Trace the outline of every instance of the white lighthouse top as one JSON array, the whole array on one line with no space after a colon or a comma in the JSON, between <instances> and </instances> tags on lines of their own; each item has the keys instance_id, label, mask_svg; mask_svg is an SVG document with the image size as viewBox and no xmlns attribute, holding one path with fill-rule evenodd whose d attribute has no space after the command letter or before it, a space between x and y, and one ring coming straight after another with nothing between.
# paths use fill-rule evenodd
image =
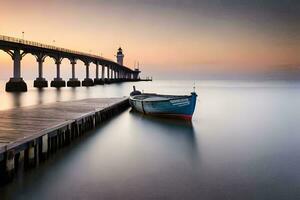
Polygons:
<instances>
[{"instance_id":1,"label":"white lighthouse top","mask_svg":"<svg viewBox=\"0 0 300 200\"><path fill-rule=\"evenodd\" d=\"M116 58L117 56L117 63L121 65L123 65L123 63L124 55L121 47L119 47L117 54Z\"/></svg>"}]
</instances>

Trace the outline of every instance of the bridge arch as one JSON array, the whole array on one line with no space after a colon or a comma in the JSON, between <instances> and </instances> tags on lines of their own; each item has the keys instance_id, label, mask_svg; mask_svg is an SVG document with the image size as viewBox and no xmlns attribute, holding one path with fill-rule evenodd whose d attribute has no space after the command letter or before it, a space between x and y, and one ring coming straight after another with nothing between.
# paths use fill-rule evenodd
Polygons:
<instances>
[{"instance_id":1,"label":"bridge arch","mask_svg":"<svg viewBox=\"0 0 300 200\"><path fill-rule=\"evenodd\" d=\"M81 79L79 80L84 80L86 77L86 65L85 65L86 63L84 59L79 59L78 57L76 64L76 72L77 78ZM91 66L90 67L91 69Z\"/></svg>"},{"instance_id":2,"label":"bridge arch","mask_svg":"<svg viewBox=\"0 0 300 200\"><path fill-rule=\"evenodd\" d=\"M12 55L11 55L4 50L2 49L0 49L0 79L7 79L7 77L11 77L13 72L13 64Z\"/></svg>"},{"instance_id":3,"label":"bridge arch","mask_svg":"<svg viewBox=\"0 0 300 200\"><path fill-rule=\"evenodd\" d=\"M96 76L96 80L99 80L99 67L101 70L101 81L104 82L104 74L106 75L107 83L119 81L127 81L131 79L133 73L138 73L141 71L134 71L111 60L99 56L86 53L53 46L30 41L22 40L16 38L4 36L0 36L0 49L10 56L13 61L13 75L9 82L6 85L6 91L27 91L27 86L22 78L21 69L21 61L27 54L31 54L35 57L35 62L38 67L38 81L45 81L42 71L44 67L43 64L49 62L48 56L54 61L54 69L56 76L52 82L56 82L52 87L64 87L65 83L60 74L61 68L61 64L71 66L72 69L75 69L75 64L72 60L79 62L77 69L77 71L84 71L78 74L83 76L85 82L92 82L91 78ZM63 67L62 71L66 68L66 78L72 76L70 75L75 73L70 73L69 67ZM53 69L53 61L51 63L49 68ZM36 69L35 65L31 64L32 67ZM68 62L64 64L66 58ZM111 78L117 79L112 81ZM106 69L107 73L103 73ZM53 79L52 75L49 79ZM121 77L118 75L121 74Z\"/></svg>"}]
</instances>

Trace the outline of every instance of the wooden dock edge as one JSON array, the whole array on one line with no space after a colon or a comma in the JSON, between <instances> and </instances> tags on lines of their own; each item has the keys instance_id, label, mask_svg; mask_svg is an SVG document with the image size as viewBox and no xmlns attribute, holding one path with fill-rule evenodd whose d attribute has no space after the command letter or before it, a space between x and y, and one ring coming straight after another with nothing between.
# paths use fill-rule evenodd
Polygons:
<instances>
[{"instance_id":1,"label":"wooden dock edge","mask_svg":"<svg viewBox=\"0 0 300 200\"><path fill-rule=\"evenodd\" d=\"M83 135L88 131L93 129L98 126L103 122L108 120L130 107L128 98L117 103L100 110L96 110L85 114L73 120L69 120L53 127L49 128L31 136L7 145L0 149L0 186L10 182L18 171L34 167L38 165L38 163L45 161L48 157L59 149L69 144L77 138Z\"/></svg>"}]
</instances>

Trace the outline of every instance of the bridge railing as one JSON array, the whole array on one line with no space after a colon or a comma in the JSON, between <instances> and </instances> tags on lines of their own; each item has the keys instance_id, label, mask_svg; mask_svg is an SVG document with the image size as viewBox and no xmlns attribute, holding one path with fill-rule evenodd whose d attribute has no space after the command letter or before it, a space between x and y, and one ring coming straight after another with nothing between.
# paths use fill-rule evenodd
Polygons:
<instances>
[{"instance_id":1,"label":"bridge railing","mask_svg":"<svg viewBox=\"0 0 300 200\"><path fill-rule=\"evenodd\" d=\"M68 49L54 46L53 45L49 45L36 42L22 39L17 38L8 36L0 35L0 40L4 41L11 42L28 45L37 47L49 49L58 51L70 53L80 55L86 56L99 59L105 60L113 62L112 60L96 55L82 52Z\"/></svg>"}]
</instances>

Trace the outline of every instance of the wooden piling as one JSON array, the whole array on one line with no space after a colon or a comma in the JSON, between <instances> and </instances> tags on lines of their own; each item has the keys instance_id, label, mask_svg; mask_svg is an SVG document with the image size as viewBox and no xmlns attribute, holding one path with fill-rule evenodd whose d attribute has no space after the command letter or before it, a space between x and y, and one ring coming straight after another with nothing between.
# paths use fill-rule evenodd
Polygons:
<instances>
[{"instance_id":1,"label":"wooden piling","mask_svg":"<svg viewBox=\"0 0 300 200\"><path fill-rule=\"evenodd\" d=\"M15 151L13 150L11 150L6 152L6 176L5 176L7 181L8 181L12 180L15 174Z\"/></svg>"},{"instance_id":2,"label":"wooden piling","mask_svg":"<svg viewBox=\"0 0 300 200\"><path fill-rule=\"evenodd\" d=\"M36 147L36 141L34 140L30 142L28 142L28 146L26 150L25 151L25 166L27 169L35 166L36 162L36 152L37 154Z\"/></svg>"}]
</instances>

